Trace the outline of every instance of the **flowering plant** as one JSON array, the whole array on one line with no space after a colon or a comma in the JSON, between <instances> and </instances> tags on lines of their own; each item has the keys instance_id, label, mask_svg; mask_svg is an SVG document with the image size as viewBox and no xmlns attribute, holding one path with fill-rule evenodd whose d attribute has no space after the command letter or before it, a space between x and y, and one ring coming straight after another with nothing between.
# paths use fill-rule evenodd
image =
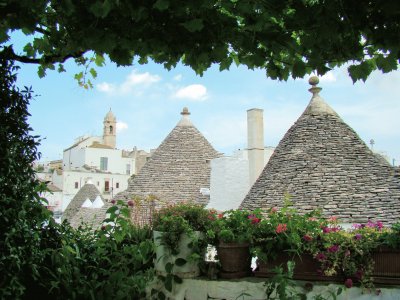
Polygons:
<instances>
[{"instance_id":1,"label":"flowering plant","mask_svg":"<svg viewBox=\"0 0 400 300\"><path fill-rule=\"evenodd\" d=\"M301 216L295 209L290 207L291 203L287 200L285 205L280 211L273 207L266 212L266 216L255 230L254 237L254 254L263 261L274 260L278 253L286 252L290 255L299 254L304 251L304 245L308 244L316 238L320 231L320 227L327 222L320 217L320 212L316 210Z\"/></svg>"},{"instance_id":2,"label":"flowering plant","mask_svg":"<svg viewBox=\"0 0 400 300\"><path fill-rule=\"evenodd\" d=\"M253 212L237 209L239 210L230 210L222 213L218 213L215 211L210 211L209 219L211 220L210 226L208 227L207 236L210 244L216 245L221 242L229 243L238 242L238 243L251 242L255 228L257 227L261 220L261 212L257 210Z\"/></svg>"},{"instance_id":3,"label":"flowering plant","mask_svg":"<svg viewBox=\"0 0 400 300\"><path fill-rule=\"evenodd\" d=\"M321 267L320 272L325 275L332 276L337 274L346 276L345 286L350 287L353 285L353 281L360 282L362 286L369 288L373 286L371 276L372 275L374 262L372 258L372 253L381 243L380 239L383 233L388 231L381 222L369 222L365 225L358 224L354 224L352 229L347 231L338 226L338 222L336 218L329 218L328 225L321 228L321 232L318 238L312 243L310 243L306 250L312 254L316 260L320 261Z\"/></svg>"}]
</instances>

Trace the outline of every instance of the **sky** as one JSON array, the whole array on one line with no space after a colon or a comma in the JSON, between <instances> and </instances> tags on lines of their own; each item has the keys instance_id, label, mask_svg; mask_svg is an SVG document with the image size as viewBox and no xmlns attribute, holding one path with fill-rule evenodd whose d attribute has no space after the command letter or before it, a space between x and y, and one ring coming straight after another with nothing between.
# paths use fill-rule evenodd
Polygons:
<instances>
[{"instance_id":1,"label":"sky","mask_svg":"<svg viewBox=\"0 0 400 300\"><path fill-rule=\"evenodd\" d=\"M41 161L61 159L63 151L74 143L75 138L84 135L102 135L104 117L111 108L117 119L117 148L130 150L134 147L148 151L157 147L180 120L182 107L189 107L191 121L218 151L230 156L235 150L246 148L247 140L246 110L253 108L264 109L264 140L266 146L277 146L281 138L303 112L311 98L309 90L308 78L284 81L275 81L267 78L263 70L249 70L245 67L232 66L229 71L220 72L217 66L213 66L201 77L187 67L180 65L170 71L165 70L162 65L151 63L144 65L135 64L130 67L119 67L108 61L105 67L97 69L98 75L93 88L88 90L79 87L73 76L81 70L69 61L65 66L67 73L60 73L49 70L47 76L41 79L37 75L37 66L23 65L19 72L18 85L32 86L36 96L29 108L31 115L29 121L35 135L39 135L42 140L39 149L42 154ZM398 165L400 161L400 71L384 74L375 71L365 83L361 82L353 84L345 67L331 71L320 79L321 95L325 100L360 137L369 147L371 138L375 142L373 149L389 157L391 163Z\"/></svg>"}]
</instances>

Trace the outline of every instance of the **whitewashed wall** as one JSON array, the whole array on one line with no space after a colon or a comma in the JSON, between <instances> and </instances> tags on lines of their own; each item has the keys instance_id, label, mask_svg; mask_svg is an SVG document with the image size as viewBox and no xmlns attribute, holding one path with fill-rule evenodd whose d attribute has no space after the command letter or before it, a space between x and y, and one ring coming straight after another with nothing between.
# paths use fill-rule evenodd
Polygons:
<instances>
[{"instance_id":1,"label":"whitewashed wall","mask_svg":"<svg viewBox=\"0 0 400 300\"><path fill-rule=\"evenodd\" d=\"M210 201L208 207L220 210L237 209L241 202L249 190L249 164L246 151L241 150L236 152L232 157L222 157L211 160L210 198Z\"/></svg>"},{"instance_id":2,"label":"whitewashed wall","mask_svg":"<svg viewBox=\"0 0 400 300\"><path fill-rule=\"evenodd\" d=\"M214 159L211 162L210 194L210 201L208 205L209 208L214 208L218 210L226 210L238 208L244 198L250 189L249 176L249 171L248 150L238 150L231 156L227 156ZM273 153L275 147L265 147L264 152L264 168Z\"/></svg>"},{"instance_id":3,"label":"whitewashed wall","mask_svg":"<svg viewBox=\"0 0 400 300\"><path fill-rule=\"evenodd\" d=\"M64 171L63 178L63 196L74 196L85 183L90 179L100 192L105 199L111 199L114 195L127 189L128 183L129 175L121 174L94 173L94 172L68 171ZM105 181L109 181L110 192L104 192ZM78 182L78 188L75 188L75 182ZM119 188L116 187L117 183L119 183Z\"/></svg>"}]
</instances>

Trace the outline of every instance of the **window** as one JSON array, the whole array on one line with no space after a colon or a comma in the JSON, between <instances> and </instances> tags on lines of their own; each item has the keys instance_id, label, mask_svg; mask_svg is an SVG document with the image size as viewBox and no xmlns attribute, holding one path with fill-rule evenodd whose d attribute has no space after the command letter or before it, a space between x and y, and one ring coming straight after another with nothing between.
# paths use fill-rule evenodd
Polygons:
<instances>
[{"instance_id":1,"label":"window","mask_svg":"<svg viewBox=\"0 0 400 300\"><path fill-rule=\"evenodd\" d=\"M108 169L108 158L106 157L100 157L100 170L103 171L107 171Z\"/></svg>"},{"instance_id":2,"label":"window","mask_svg":"<svg viewBox=\"0 0 400 300\"><path fill-rule=\"evenodd\" d=\"M116 186L117 190L119 187L119 183L117 181Z\"/></svg>"},{"instance_id":3,"label":"window","mask_svg":"<svg viewBox=\"0 0 400 300\"><path fill-rule=\"evenodd\" d=\"M112 134L113 134L113 126L109 126L109 133Z\"/></svg>"},{"instance_id":4,"label":"window","mask_svg":"<svg viewBox=\"0 0 400 300\"><path fill-rule=\"evenodd\" d=\"M97 186L99 186L99 181L97 181Z\"/></svg>"},{"instance_id":5,"label":"window","mask_svg":"<svg viewBox=\"0 0 400 300\"><path fill-rule=\"evenodd\" d=\"M130 175L130 172L131 166L132 165L128 164L126 166L126 175Z\"/></svg>"},{"instance_id":6,"label":"window","mask_svg":"<svg viewBox=\"0 0 400 300\"><path fill-rule=\"evenodd\" d=\"M75 189L78 189L79 187L79 183L77 182L75 182Z\"/></svg>"},{"instance_id":7,"label":"window","mask_svg":"<svg viewBox=\"0 0 400 300\"><path fill-rule=\"evenodd\" d=\"M107 192L109 191L109 181L105 181L105 184L104 191Z\"/></svg>"}]
</instances>

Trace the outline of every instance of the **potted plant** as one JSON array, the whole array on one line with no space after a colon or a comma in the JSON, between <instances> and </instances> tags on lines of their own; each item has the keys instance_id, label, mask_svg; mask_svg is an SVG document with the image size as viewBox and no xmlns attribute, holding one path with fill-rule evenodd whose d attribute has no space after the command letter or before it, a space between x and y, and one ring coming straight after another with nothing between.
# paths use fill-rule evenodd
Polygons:
<instances>
[{"instance_id":1,"label":"potted plant","mask_svg":"<svg viewBox=\"0 0 400 300\"><path fill-rule=\"evenodd\" d=\"M295 279L313 279L319 276L317 272L318 268L318 264L306 250L310 245L313 240L317 239L323 225L327 222L320 217L320 211L315 211L302 215L298 213L296 209L290 207L291 203L287 200L284 207L280 210L273 208L269 209L266 213L266 217L261 221L254 234L254 243L253 250L254 254L257 258L257 263L258 267L255 275L259 277L270 277L274 276L273 269L280 266L286 267L289 260L295 261L294 276Z\"/></svg>"},{"instance_id":2,"label":"potted plant","mask_svg":"<svg viewBox=\"0 0 400 300\"><path fill-rule=\"evenodd\" d=\"M261 219L261 215L259 211L252 212L237 209L239 210L231 210L211 215L212 220L207 231L208 242L216 246L218 258L221 266L221 269L219 274L221 278L238 278L248 276L251 272L251 264L250 245L255 227L257 226Z\"/></svg>"},{"instance_id":3,"label":"potted plant","mask_svg":"<svg viewBox=\"0 0 400 300\"><path fill-rule=\"evenodd\" d=\"M204 232L207 224L210 220L208 211L201 205L189 202L165 206L157 211L153 217L153 233L156 250L156 261L155 266L157 273L163 275L172 274L177 275L182 278L189 278L198 276L200 273L199 263L203 261L206 245Z\"/></svg>"}]
</instances>

